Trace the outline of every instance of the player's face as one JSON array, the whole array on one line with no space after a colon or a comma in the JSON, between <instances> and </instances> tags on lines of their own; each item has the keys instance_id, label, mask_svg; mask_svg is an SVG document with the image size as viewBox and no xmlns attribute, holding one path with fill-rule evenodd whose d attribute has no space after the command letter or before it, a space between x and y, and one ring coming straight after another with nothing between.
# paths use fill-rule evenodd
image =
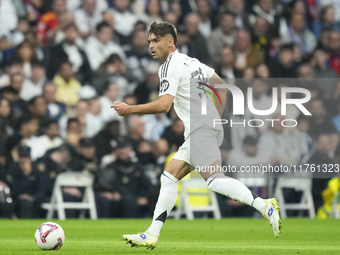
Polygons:
<instances>
[{"instance_id":1,"label":"player's face","mask_svg":"<svg viewBox=\"0 0 340 255\"><path fill-rule=\"evenodd\" d=\"M151 52L153 59L156 59L162 61L160 62L164 62L166 59L170 44L171 44L169 40L172 40L168 37L170 36L158 37L153 33L148 35L149 48Z\"/></svg>"}]
</instances>

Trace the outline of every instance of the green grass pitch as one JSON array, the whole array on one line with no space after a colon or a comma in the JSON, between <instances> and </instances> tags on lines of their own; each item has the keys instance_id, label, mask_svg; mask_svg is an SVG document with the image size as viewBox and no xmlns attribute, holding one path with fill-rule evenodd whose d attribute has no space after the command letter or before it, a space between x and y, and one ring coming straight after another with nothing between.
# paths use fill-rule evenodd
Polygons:
<instances>
[{"instance_id":1,"label":"green grass pitch","mask_svg":"<svg viewBox=\"0 0 340 255\"><path fill-rule=\"evenodd\" d=\"M39 255L48 253L63 254L146 254L192 254L196 255L203 254L278 254L340 254L340 220L283 219L283 232L279 239L275 238L270 226L264 219L224 219L219 221L198 219L193 221L168 219L162 231L161 238L155 250L148 250L144 248L132 248L122 239L122 234L130 234L145 230L149 226L150 220L132 220L113 219L111 220L77 220L55 221L63 227L66 237L63 247L57 251L41 251L34 242L34 234L37 227L47 220L0 220L0 255L20 254Z\"/></svg>"}]
</instances>

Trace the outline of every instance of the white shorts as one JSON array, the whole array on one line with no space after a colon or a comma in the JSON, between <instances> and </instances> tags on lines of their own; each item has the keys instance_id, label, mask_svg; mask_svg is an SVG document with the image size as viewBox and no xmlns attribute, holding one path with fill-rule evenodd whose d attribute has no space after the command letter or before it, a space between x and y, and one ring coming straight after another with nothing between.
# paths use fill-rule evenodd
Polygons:
<instances>
[{"instance_id":1,"label":"white shorts","mask_svg":"<svg viewBox=\"0 0 340 255\"><path fill-rule=\"evenodd\" d=\"M216 130L209 127L203 126L190 133L188 137L179 149L173 158L179 160L185 161L186 162L194 167L202 167L210 165L217 160L221 160L221 153L219 148L223 141L223 130Z\"/></svg>"}]
</instances>

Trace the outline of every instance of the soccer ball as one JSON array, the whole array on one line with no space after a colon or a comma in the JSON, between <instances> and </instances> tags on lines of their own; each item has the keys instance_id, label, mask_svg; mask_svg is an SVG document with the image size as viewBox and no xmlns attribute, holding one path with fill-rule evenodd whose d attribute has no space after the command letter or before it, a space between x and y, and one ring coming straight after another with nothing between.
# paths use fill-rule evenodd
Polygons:
<instances>
[{"instance_id":1,"label":"soccer ball","mask_svg":"<svg viewBox=\"0 0 340 255\"><path fill-rule=\"evenodd\" d=\"M39 248L43 250L56 250L60 249L65 241L65 234L61 226L53 222L45 222L39 226L35 233L35 241Z\"/></svg>"}]
</instances>

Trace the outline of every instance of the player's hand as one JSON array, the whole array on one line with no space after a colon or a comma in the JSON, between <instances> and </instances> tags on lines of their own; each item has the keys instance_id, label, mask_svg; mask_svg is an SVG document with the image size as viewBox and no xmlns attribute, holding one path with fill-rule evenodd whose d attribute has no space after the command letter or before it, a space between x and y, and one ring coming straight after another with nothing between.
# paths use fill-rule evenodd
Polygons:
<instances>
[{"instance_id":1,"label":"player's hand","mask_svg":"<svg viewBox=\"0 0 340 255\"><path fill-rule=\"evenodd\" d=\"M117 112L119 116L125 116L130 114L131 113L130 110L130 106L125 103L121 102L114 102L114 104L110 107L113 108L117 111Z\"/></svg>"}]
</instances>

